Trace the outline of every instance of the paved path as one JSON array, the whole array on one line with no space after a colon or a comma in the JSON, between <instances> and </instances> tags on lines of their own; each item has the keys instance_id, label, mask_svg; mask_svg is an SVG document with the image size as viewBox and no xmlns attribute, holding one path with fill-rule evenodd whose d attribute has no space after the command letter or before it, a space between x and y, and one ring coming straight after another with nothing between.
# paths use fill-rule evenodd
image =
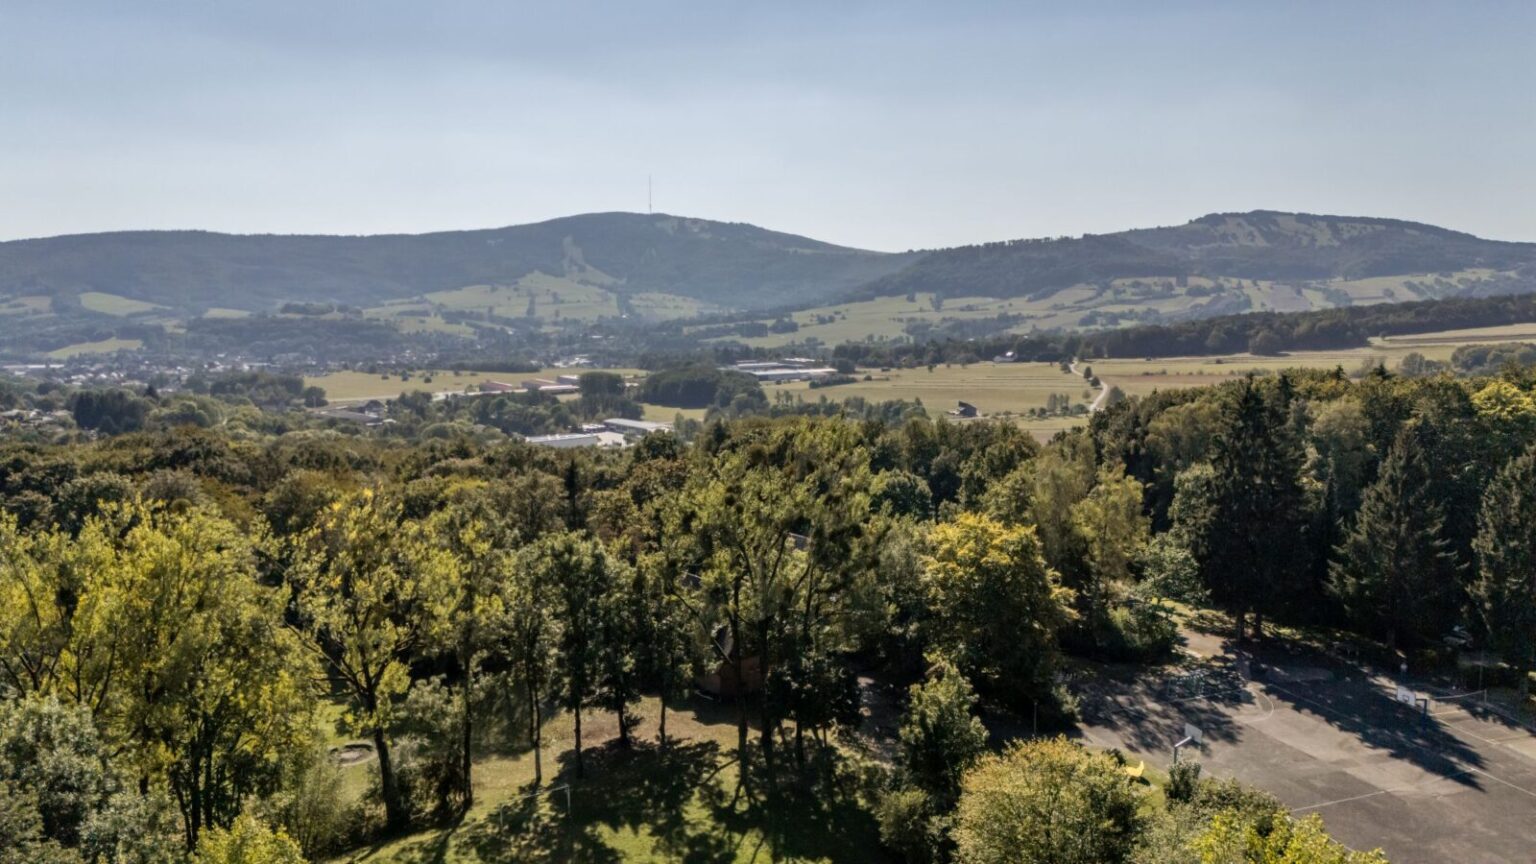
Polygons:
<instances>
[{"instance_id":1,"label":"paved path","mask_svg":"<svg viewBox=\"0 0 1536 864\"><path fill-rule=\"evenodd\" d=\"M1202 696L1165 690L1148 680L1096 685L1084 694L1083 737L1100 746L1116 747L1164 767L1171 761L1171 747L1189 723L1203 730L1204 743L1187 757L1198 759L1208 774L1234 777L1274 793L1297 814L1320 813L1335 837L1355 848L1383 847L1393 864L1471 864L1536 861L1536 735L1465 699L1429 697L1429 716L1395 702L1395 681L1327 656L1271 649L1254 658L1266 667L1265 675L1250 679L1228 644L1216 637L1201 637L1189 647L1208 657L1209 681Z\"/></svg>"}]
</instances>

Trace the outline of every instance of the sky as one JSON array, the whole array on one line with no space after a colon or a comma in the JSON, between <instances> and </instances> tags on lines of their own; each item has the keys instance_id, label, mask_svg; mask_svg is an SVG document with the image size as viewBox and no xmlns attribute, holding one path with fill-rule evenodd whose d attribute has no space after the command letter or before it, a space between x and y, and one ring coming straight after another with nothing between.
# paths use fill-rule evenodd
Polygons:
<instances>
[{"instance_id":1,"label":"sky","mask_svg":"<svg viewBox=\"0 0 1536 864\"><path fill-rule=\"evenodd\" d=\"M863 248L898 250L1182 223L1204 213L1259 208L1413 219L1499 239L1536 240L1536 2L1060 2L670 2L306 0L299 2L0 0L0 239L124 229L191 228L248 233L391 233L493 227L594 211L646 211L649 177L654 211L755 224Z\"/></svg>"}]
</instances>

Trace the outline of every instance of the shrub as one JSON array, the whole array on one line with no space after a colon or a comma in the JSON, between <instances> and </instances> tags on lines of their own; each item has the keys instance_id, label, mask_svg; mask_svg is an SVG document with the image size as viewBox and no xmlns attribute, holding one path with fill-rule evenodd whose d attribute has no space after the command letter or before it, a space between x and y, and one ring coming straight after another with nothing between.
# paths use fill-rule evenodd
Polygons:
<instances>
[{"instance_id":1,"label":"shrub","mask_svg":"<svg viewBox=\"0 0 1536 864\"><path fill-rule=\"evenodd\" d=\"M1198 789L1198 780L1201 768L1200 763L1192 761L1184 761L1171 766L1169 774L1169 780L1165 790L1166 797L1171 801L1182 802L1187 802L1193 799Z\"/></svg>"},{"instance_id":2,"label":"shrub","mask_svg":"<svg viewBox=\"0 0 1536 864\"><path fill-rule=\"evenodd\" d=\"M927 864L946 860L950 843L947 830L948 820L936 814L934 804L930 796L921 789L907 787L890 791L880 799L875 808L875 816L878 823L882 844L899 854L910 864Z\"/></svg>"},{"instance_id":3,"label":"shrub","mask_svg":"<svg viewBox=\"0 0 1536 864\"><path fill-rule=\"evenodd\" d=\"M1140 828L1136 794L1122 768L1107 754L1090 752L1063 737L1015 745L1003 754L986 758L966 776L955 822L956 859L963 864L1009 864L1020 861L1048 861L1057 864L1113 864L1127 860Z\"/></svg>"}]
</instances>

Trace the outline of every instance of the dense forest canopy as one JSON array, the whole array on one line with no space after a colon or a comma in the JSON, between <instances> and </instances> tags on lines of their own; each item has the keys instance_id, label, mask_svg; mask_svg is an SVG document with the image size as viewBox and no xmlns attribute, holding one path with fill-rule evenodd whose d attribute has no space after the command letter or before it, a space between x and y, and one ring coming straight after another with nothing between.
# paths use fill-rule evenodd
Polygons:
<instances>
[{"instance_id":1,"label":"dense forest canopy","mask_svg":"<svg viewBox=\"0 0 1536 864\"><path fill-rule=\"evenodd\" d=\"M991 754L977 709L1033 715L1046 731L1070 726L1075 707L1058 674L1072 661L1162 662L1178 637L1171 601L1213 605L1248 639L1277 621L1329 625L1432 664L1457 626L1502 655L1504 679L1523 694L1536 659L1536 509L1536 378L1509 370L1497 378L1293 373L1126 400L1045 445L1003 422L948 423L900 412L838 410L833 417L718 411L710 424L649 436L625 451L558 451L471 433L452 406L402 399L399 428L367 433L284 426L276 414L218 399L302 402L294 381L257 375L207 382L208 396L178 397L226 419L205 426L176 422L156 393L74 395L84 432L72 443L14 440L0 444L0 771L0 832L25 861L207 860L231 846L268 848L274 862L324 856L466 814L486 748L533 752L536 782L601 783L611 759L588 755L582 725L607 717L619 751L689 746L668 737L666 702L680 703L702 673L753 684L722 697L748 806L773 807L811 777L854 770L843 741L864 722L858 709L870 679L904 692L892 763L874 765L865 785L841 781L824 788L875 827L888 854L912 861L989 861L1022 843L1055 861L1189 861L1221 838L1256 837L1252 861L1376 861L1333 844L1315 820L1294 820L1269 796L1187 772L1170 781L1166 803L1149 809L1113 757L1045 736ZM1080 803L1060 815L1095 837L1087 858L1060 857L1051 832L1016 815L1063 794ZM324 741L339 732L368 746L371 788L346 795ZM541 837L537 813L485 825L507 844ZM609 411L626 397L612 376L584 377L581 395ZM568 752L541 737L551 717L575 721ZM652 730L638 706L661 696L662 714Z\"/></svg>"}]
</instances>

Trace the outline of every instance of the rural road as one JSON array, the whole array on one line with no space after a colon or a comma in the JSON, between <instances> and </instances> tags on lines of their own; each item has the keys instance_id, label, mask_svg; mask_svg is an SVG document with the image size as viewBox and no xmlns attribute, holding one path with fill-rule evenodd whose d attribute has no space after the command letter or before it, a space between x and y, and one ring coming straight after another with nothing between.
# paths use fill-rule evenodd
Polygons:
<instances>
[{"instance_id":1,"label":"rural road","mask_svg":"<svg viewBox=\"0 0 1536 864\"><path fill-rule=\"evenodd\" d=\"M1090 413L1101 411L1109 391L1109 385L1101 378L1098 393L1096 397L1089 407ZM1072 374L1081 376L1078 370L1078 362L1075 360L1068 364Z\"/></svg>"}]
</instances>

